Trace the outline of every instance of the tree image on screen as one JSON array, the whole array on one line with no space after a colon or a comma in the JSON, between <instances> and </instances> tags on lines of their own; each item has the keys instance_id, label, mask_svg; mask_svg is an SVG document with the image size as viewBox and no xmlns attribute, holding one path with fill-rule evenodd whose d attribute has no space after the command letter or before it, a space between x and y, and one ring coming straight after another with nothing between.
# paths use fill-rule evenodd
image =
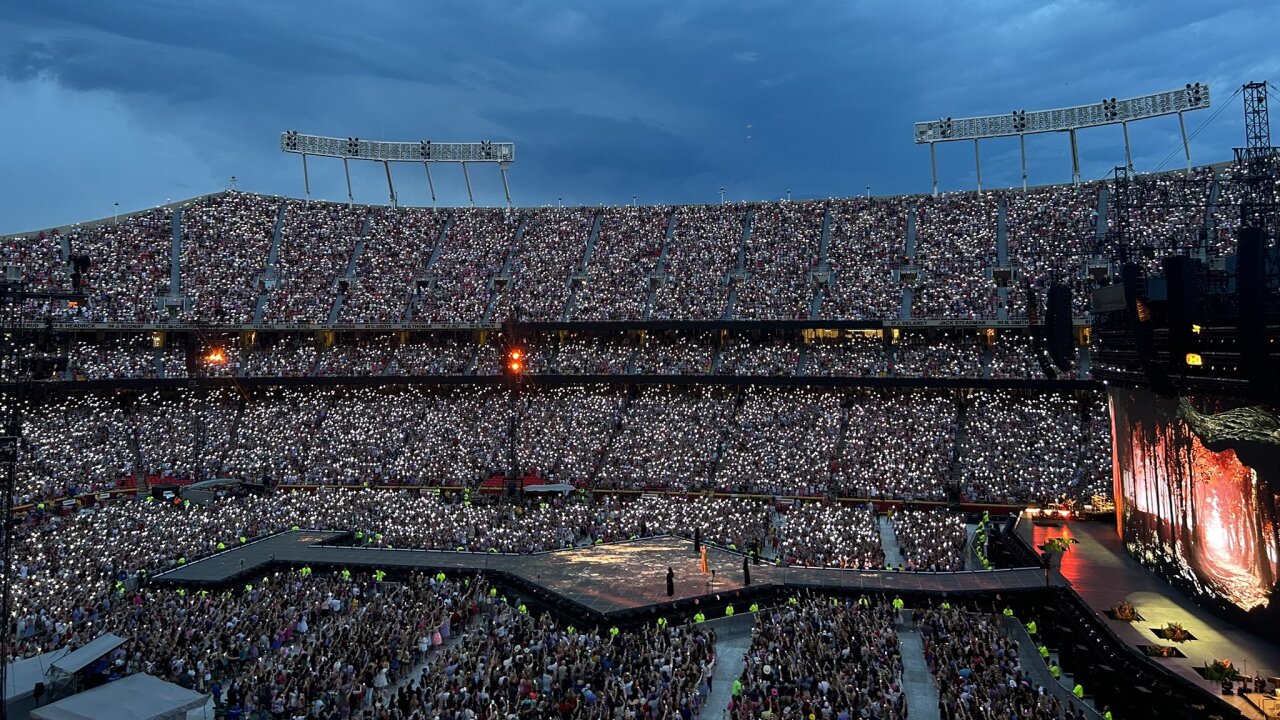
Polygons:
<instances>
[{"instance_id":1,"label":"tree image on screen","mask_svg":"<svg viewBox=\"0 0 1280 720\"><path fill-rule=\"evenodd\" d=\"M1135 558L1207 604L1251 623L1276 616L1272 601L1280 555L1280 528L1277 524L1277 489L1280 485L1280 420L1274 408L1213 396L1166 398L1144 390L1113 389L1111 393L1117 509L1124 545Z\"/></svg>"}]
</instances>

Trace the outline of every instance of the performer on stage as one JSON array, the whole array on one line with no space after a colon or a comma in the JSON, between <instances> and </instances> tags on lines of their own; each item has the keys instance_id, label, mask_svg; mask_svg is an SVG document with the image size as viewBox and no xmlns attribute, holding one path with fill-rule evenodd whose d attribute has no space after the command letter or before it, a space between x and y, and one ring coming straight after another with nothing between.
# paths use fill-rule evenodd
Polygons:
<instances>
[{"instance_id":1,"label":"performer on stage","mask_svg":"<svg viewBox=\"0 0 1280 720\"><path fill-rule=\"evenodd\" d=\"M705 574L709 571L706 546L705 546L700 549L700 568L702 573Z\"/></svg>"},{"instance_id":2,"label":"performer on stage","mask_svg":"<svg viewBox=\"0 0 1280 720\"><path fill-rule=\"evenodd\" d=\"M702 552L702 537L700 528L695 528L694 535L694 548L695 554Z\"/></svg>"},{"instance_id":3,"label":"performer on stage","mask_svg":"<svg viewBox=\"0 0 1280 720\"><path fill-rule=\"evenodd\" d=\"M668 597L674 596L674 579L675 577L673 569L669 566L666 578L666 593Z\"/></svg>"},{"instance_id":4,"label":"performer on stage","mask_svg":"<svg viewBox=\"0 0 1280 720\"><path fill-rule=\"evenodd\" d=\"M745 586L750 586L751 584L750 567L748 559L745 555L743 557L742 568L744 583Z\"/></svg>"}]
</instances>

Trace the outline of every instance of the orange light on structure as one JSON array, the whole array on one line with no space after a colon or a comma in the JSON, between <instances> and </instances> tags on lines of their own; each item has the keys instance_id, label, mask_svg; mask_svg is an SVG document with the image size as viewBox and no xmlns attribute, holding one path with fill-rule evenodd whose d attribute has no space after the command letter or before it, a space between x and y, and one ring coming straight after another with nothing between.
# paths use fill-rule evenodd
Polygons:
<instances>
[{"instance_id":1,"label":"orange light on structure","mask_svg":"<svg viewBox=\"0 0 1280 720\"><path fill-rule=\"evenodd\" d=\"M225 351L221 348L214 348L206 355L206 361L212 364L223 364L228 360Z\"/></svg>"},{"instance_id":2,"label":"orange light on structure","mask_svg":"<svg viewBox=\"0 0 1280 720\"><path fill-rule=\"evenodd\" d=\"M521 374L524 369L524 353L522 349L518 347L513 347L508 350L508 358L507 369L512 374Z\"/></svg>"}]
</instances>

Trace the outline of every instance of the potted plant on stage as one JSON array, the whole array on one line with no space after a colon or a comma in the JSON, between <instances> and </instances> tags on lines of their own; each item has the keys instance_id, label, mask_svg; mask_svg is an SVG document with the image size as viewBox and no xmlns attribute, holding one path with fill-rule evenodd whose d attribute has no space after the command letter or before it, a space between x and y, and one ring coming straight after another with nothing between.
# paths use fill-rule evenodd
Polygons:
<instances>
[{"instance_id":1,"label":"potted plant on stage","mask_svg":"<svg viewBox=\"0 0 1280 720\"><path fill-rule=\"evenodd\" d=\"M1160 631L1159 635L1164 639L1176 642L1184 642L1191 639L1191 634L1183 627L1181 623L1173 622L1168 622Z\"/></svg>"},{"instance_id":2,"label":"potted plant on stage","mask_svg":"<svg viewBox=\"0 0 1280 720\"><path fill-rule=\"evenodd\" d=\"M1126 600L1122 602L1113 608L1113 614L1115 619L1120 621L1131 622L1137 621L1141 619L1132 603Z\"/></svg>"}]
</instances>

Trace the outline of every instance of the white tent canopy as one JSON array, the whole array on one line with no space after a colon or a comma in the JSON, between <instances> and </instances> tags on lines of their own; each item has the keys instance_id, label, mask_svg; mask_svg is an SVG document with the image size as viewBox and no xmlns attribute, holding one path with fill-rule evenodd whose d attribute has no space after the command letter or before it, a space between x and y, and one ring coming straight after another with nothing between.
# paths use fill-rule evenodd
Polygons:
<instances>
[{"instance_id":1,"label":"white tent canopy","mask_svg":"<svg viewBox=\"0 0 1280 720\"><path fill-rule=\"evenodd\" d=\"M29 718L40 720L97 720L107 717L117 720L178 720L185 717L187 712L205 705L208 699L207 695L192 691L140 672L31 711Z\"/></svg>"},{"instance_id":2,"label":"white tent canopy","mask_svg":"<svg viewBox=\"0 0 1280 720\"><path fill-rule=\"evenodd\" d=\"M73 674L88 666L109 653L124 643L125 639L110 633L106 633L99 636L85 645L73 651L57 661L52 666L55 671L66 674Z\"/></svg>"},{"instance_id":3,"label":"white tent canopy","mask_svg":"<svg viewBox=\"0 0 1280 720\"><path fill-rule=\"evenodd\" d=\"M571 492L575 489L573 485L566 483L554 483L550 484L544 484L528 485L523 488L526 493L533 492L542 492L567 494Z\"/></svg>"},{"instance_id":4,"label":"white tent canopy","mask_svg":"<svg viewBox=\"0 0 1280 720\"><path fill-rule=\"evenodd\" d=\"M5 697L10 702L22 699L31 695L37 682L42 682L51 685L45 674L53 663L67 654L67 649L58 649L30 658L18 660L9 664L7 670L8 691Z\"/></svg>"}]
</instances>

